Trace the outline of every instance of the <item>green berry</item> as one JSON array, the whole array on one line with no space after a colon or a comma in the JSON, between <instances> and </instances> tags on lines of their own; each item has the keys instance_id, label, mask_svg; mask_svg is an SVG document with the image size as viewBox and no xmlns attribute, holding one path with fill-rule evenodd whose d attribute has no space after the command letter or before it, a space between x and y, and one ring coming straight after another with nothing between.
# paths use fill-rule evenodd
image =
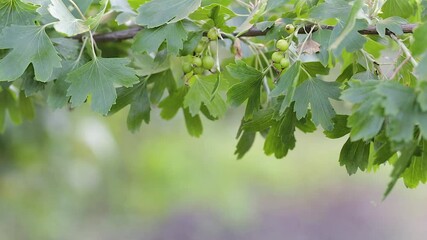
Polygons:
<instances>
[{"instance_id":1,"label":"green berry","mask_svg":"<svg viewBox=\"0 0 427 240\"><path fill-rule=\"evenodd\" d=\"M284 57L282 52L275 52L271 55L273 56L271 57L273 62L277 63L281 63L280 62Z\"/></svg>"},{"instance_id":2,"label":"green berry","mask_svg":"<svg viewBox=\"0 0 427 240\"><path fill-rule=\"evenodd\" d=\"M290 34L294 33L295 29L295 26L292 24L287 24L285 27L286 32Z\"/></svg>"},{"instance_id":3,"label":"green berry","mask_svg":"<svg viewBox=\"0 0 427 240\"><path fill-rule=\"evenodd\" d=\"M203 52L204 48L204 45L201 43L199 43L196 47L194 51L195 51L195 53L199 54Z\"/></svg>"},{"instance_id":4,"label":"green berry","mask_svg":"<svg viewBox=\"0 0 427 240\"><path fill-rule=\"evenodd\" d=\"M282 66L278 63L274 63L273 65L276 70L281 71L282 70Z\"/></svg>"},{"instance_id":5,"label":"green berry","mask_svg":"<svg viewBox=\"0 0 427 240\"><path fill-rule=\"evenodd\" d=\"M201 39L201 42L206 43L210 42L209 41L209 38L205 36L204 35Z\"/></svg>"},{"instance_id":6,"label":"green berry","mask_svg":"<svg viewBox=\"0 0 427 240\"><path fill-rule=\"evenodd\" d=\"M202 59L198 57L193 57L193 62L192 60L193 65L195 65L197 67L201 67L202 65Z\"/></svg>"},{"instance_id":7,"label":"green berry","mask_svg":"<svg viewBox=\"0 0 427 240\"><path fill-rule=\"evenodd\" d=\"M187 62L183 62L182 65L182 69L184 73L188 73L192 71L193 69L192 65L191 64Z\"/></svg>"},{"instance_id":8,"label":"green berry","mask_svg":"<svg viewBox=\"0 0 427 240\"><path fill-rule=\"evenodd\" d=\"M201 67L197 67L194 69L194 73L197 74L203 74L205 69Z\"/></svg>"},{"instance_id":9,"label":"green berry","mask_svg":"<svg viewBox=\"0 0 427 240\"><path fill-rule=\"evenodd\" d=\"M282 58L280 62L281 67L284 68L285 68L289 67L290 63L289 59L285 57L286 58Z\"/></svg>"},{"instance_id":10,"label":"green berry","mask_svg":"<svg viewBox=\"0 0 427 240\"><path fill-rule=\"evenodd\" d=\"M207 36L210 40L214 41L218 39L218 34L215 28L212 28L208 31Z\"/></svg>"},{"instance_id":11,"label":"green berry","mask_svg":"<svg viewBox=\"0 0 427 240\"><path fill-rule=\"evenodd\" d=\"M213 57L211 56L204 56L202 60L203 64L203 68L206 68L204 69L209 70L213 68L215 63L215 61Z\"/></svg>"},{"instance_id":12,"label":"green berry","mask_svg":"<svg viewBox=\"0 0 427 240\"><path fill-rule=\"evenodd\" d=\"M288 41L285 40L285 39L282 39L278 40L276 44L276 48L280 50L281 51L285 51L289 48L289 44Z\"/></svg>"}]
</instances>

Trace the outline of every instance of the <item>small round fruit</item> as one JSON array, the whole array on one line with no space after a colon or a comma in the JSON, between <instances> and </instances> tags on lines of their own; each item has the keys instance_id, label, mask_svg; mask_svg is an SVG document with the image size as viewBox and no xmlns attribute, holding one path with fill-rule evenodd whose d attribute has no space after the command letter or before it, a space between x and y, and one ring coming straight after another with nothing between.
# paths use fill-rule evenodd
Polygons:
<instances>
[{"instance_id":1,"label":"small round fruit","mask_svg":"<svg viewBox=\"0 0 427 240\"><path fill-rule=\"evenodd\" d=\"M281 40L278 40L276 44L276 48L280 50L281 51L285 51L289 48L289 44L287 40L283 39L279 39Z\"/></svg>"},{"instance_id":2,"label":"small round fruit","mask_svg":"<svg viewBox=\"0 0 427 240\"><path fill-rule=\"evenodd\" d=\"M210 40L214 41L218 39L218 34L215 28L212 28L208 31L207 36Z\"/></svg>"},{"instance_id":3,"label":"small round fruit","mask_svg":"<svg viewBox=\"0 0 427 240\"><path fill-rule=\"evenodd\" d=\"M273 65L276 70L281 71L282 70L282 66L278 63L274 63Z\"/></svg>"},{"instance_id":4,"label":"small round fruit","mask_svg":"<svg viewBox=\"0 0 427 240\"><path fill-rule=\"evenodd\" d=\"M209 38L205 36L204 35L201 39L201 42L206 43L210 42L209 41Z\"/></svg>"},{"instance_id":5,"label":"small round fruit","mask_svg":"<svg viewBox=\"0 0 427 240\"><path fill-rule=\"evenodd\" d=\"M192 71L193 69L193 68L190 63L186 62L183 62L182 67L182 69L184 73L188 73Z\"/></svg>"},{"instance_id":6,"label":"small round fruit","mask_svg":"<svg viewBox=\"0 0 427 240\"><path fill-rule=\"evenodd\" d=\"M273 62L277 63L281 63L280 62L284 57L282 53L280 52L275 52L271 55L273 56L271 57Z\"/></svg>"},{"instance_id":7,"label":"small round fruit","mask_svg":"<svg viewBox=\"0 0 427 240\"><path fill-rule=\"evenodd\" d=\"M205 69L201 67L197 67L194 69L194 73L197 74L203 74Z\"/></svg>"},{"instance_id":8,"label":"small round fruit","mask_svg":"<svg viewBox=\"0 0 427 240\"><path fill-rule=\"evenodd\" d=\"M209 70L213 68L215 63L215 61L213 57L211 56L204 56L202 60L203 64L203 68L206 68L204 69Z\"/></svg>"},{"instance_id":9,"label":"small round fruit","mask_svg":"<svg viewBox=\"0 0 427 240\"><path fill-rule=\"evenodd\" d=\"M190 77L187 82L188 85L191 86L196 82L197 78L197 76L193 75L195 76Z\"/></svg>"},{"instance_id":10,"label":"small round fruit","mask_svg":"<svg viewBox=\"0 0 427 240\"><path fill-rule=\"evenodd\" d=\"M290 34L294 33L295 29L295 26L292 24L287 24L285 27L286 32Z\"/></svg>"},{"instance_id":11,"label":"small round fruit","mask_svg":"<svg viewBox=\"0 0 427 240\"><path fill-rule=\"evenodd\" d=\"M280 64L282 68L286 68L289 67L290 63L289 59L285 57L286 58L281 59Z\"/></svg>"},{"instance_id":12,"label":"small round fruit","mask_svg":"<svg viewBox=\"0 0 427 240\"><path fill-rule=\"evenodd\" d=\"M198 57L194 57L192 62L194 66L195 65L197 67L201 67L202 65L202 59Z\"/></svg>"},{"instance_id":13,"label":"small round fruit","mask_svg":"<svg viewBox=\"0 0 427 240\"><path fill-rule=\"evenodd\" d=\"M195 51L195 53L199 54L203 52L204 48L204 45L201 43L199 43L196 47L194 51Z\"/></svg>"}]
</instances>

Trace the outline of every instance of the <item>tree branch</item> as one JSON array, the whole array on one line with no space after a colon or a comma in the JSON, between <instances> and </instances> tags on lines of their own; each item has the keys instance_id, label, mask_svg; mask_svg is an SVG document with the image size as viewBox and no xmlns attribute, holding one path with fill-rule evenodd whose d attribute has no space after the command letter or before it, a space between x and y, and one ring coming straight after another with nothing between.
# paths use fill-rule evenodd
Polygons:
<instances>
[{"instance_id":1,"label":"tree branch","mask_svg":"<svg viewBox=\"0 0 427 240\"><path fill-rule=\"evenodd\" d=\"M100 33L93 36L96 42L109 42L120 41L133 38L143 27L138 26L133 26L128 29L124 30L106 33ZM245 33L240 36L243 37L251 37L262 36L266 35L269 29L262 31L255 28L251 28ZM378 35L378 32L376 30L376 26L370 26L365 29L359 30L359 33L363 35ZM403 33L413 33L414 28L416 28L417 24L405 24L401 25ZM302 28L300 28L298 33L304 34L310 31L313 27L313 25L307 25ZM334 27L332 26L324 25L320 28L332 30ZM386 35L390 35L393 33L386 28ZM78 39L82 39L82 35L78 35L72 38ZM320 30L316 25L312 31L314 32ZM232 35L237 35L236 33Z\"/></svg>"}]
</instances>

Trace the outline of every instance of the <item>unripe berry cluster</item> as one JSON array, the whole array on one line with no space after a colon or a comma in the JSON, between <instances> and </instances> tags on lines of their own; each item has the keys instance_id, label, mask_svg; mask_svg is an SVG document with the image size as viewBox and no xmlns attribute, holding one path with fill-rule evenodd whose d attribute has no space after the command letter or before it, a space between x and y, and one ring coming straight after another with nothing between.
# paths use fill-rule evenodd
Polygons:
<instances>
[{"instance_id":1,"label":"unripe berry cluster","mask_svg":"<svg viewBox=\"0 0 427 240\"><path fill-rule=\"evenodd\" d=\"M197 45L194 50L193 55L186 56L182 65L182 69L185 75L184 77L186 84L191 85L196 79L196 75L200 75L207 71L211 71L215 64L215 60L212 55L208 46L210 41L216 41L218 38L218 34L216 29L213 28L208 31L207 37L202 37L201 41Z\"/></svg>"},{"instance_id":2,"label":"unripe berry cluster","mask_svg":"<svg viewBox=\"0 0 427 240\"><path fill-rule=\"evenodd\" d=\"M278 71L282 71L290 66L290 62L289 58L285 51L288 51L290 44L286 39L281 39L276 42L276 51L272 54L271 58L273 63L274 69L275 67ZM295 26L291 24L287 24L284 29L290 34L294 33L295 29Z\"/></svg>"}]
</instances>

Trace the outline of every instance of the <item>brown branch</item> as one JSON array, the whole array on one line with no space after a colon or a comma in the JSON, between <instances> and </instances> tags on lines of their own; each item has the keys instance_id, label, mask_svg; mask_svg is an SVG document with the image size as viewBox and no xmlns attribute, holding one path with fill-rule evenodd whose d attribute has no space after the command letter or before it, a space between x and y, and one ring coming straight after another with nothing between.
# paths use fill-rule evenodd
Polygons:
<instances>
[{"instance_id":1,"label":"brown branch","mask_svg":"<svg viewBox=\"0 0 427 240\"><path fill-rule=\"evenodd\" d=\"M104 33L95 34L94 37L95 41L100 42L107 42L120 41L133 38L143 27L137 26L133 26L128 29L119 31ZM240 36L243 37L251 37L262 36L266 35L269 29L262 31L255 28L251 28L245 33ZM378 35L378 33L375 26L370 26L365 29L359 30L359 33L365 35ZM413 33L413 30L416 28L417 24L405 24L401 25L403 33ZM310 31L313 27L313 25L307 25L302 28L300 28L298 33L304 34ZM327 29L331 30L335 27L325 25L320 27L323 29ZM386 36L393 33L386 28ZM78 35L72 38L78 39L82 39L82 35ZM313 32L318 30L318 27L314 27Z\"/></svg>"}]
</instances>

